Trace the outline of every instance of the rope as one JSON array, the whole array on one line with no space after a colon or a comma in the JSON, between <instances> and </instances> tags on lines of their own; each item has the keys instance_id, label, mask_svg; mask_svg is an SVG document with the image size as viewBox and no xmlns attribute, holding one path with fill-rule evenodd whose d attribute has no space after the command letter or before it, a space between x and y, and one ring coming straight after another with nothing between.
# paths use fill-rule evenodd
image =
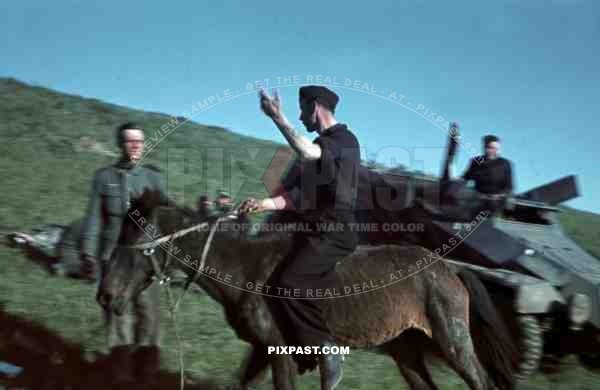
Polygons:
<instances>
[{"instance_id":1,"label":"rope","mask_svg":"<svg viewBox=\"0 0 600 390\"><path fill-rule=\"evenodd\" d=\"M184 390L185 386L185 369L183 355L182 341L178 330L176 314L180 303L185 295L191 284L196 281L204 266L215 233L220 223L228 219L235 219L238 213L236 208L229 213L218 218L213 225L205 243L202 254L199 270L193 277L189 278L183 292L174 303L170 285L170 279L163 278L164 285L166 286L168 303L168 310L174 327L177 344L180 378L180 390ZM148 250L154 248L160 244L169 240L174 240L185 235L198 230L209 224L205 222L163 237L152 242L134 246L131 248ZM153 257L153 250L149 255L154 268L158 267Z\"/></svg>"},{"instance_id":2,"label":"rope","mask_svg":"<svg viewBox=\"0 0 600 390\"><path fill-rule=\"evenodd\" d=\"M184 364L182 342L180 334L178 329L176 315L178 302L173 305L173 299L170 286L170 282L166 282L166 286L170 317L173 323L177 344L177 352L179 364L180 373L180 390L184 390L185 384L185 369Z\"/></svg>"},{"instance_id":3,"label":"rope","mask_svg":"<svg viewBox=\"0 0 600 390\"><path fill-rule=\"evenodd\" d=\"M202 254L200 265L197 272L193 277L188 279L183 292L178 299L175 304L174 310L177 310L178 306L188 290L190 285L196 281L201 272L204 267L211 244L215 233L220 223L228 217L219 217L213 226L205 243Z\"/></svg>"},{"instance_id":4,"label":"rope","mask_svg":"<svg viewBox=\"0 0 600 390\"><path fill-rule=\"evenodd\" d=\"M167 241L176 239L186 235L204 228L209 225L209 222L204 222L165 236L159 238L150 242L131 246L128 246L128 248L137 249L152 249ZM227 219L237 219L237 209L226 215L218 218L218 222Z\"/></svg>"}]
</instances>

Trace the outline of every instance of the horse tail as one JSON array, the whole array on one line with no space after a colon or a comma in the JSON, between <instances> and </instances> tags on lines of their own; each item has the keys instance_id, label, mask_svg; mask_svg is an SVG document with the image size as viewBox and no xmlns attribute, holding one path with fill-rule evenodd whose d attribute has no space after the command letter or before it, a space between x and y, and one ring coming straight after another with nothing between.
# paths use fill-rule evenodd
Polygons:
<instances>
[{"instance_id":1,"label":"horse tail","mask_svg":"<svg viewBox=\"0 0 600 390\"><path fill-rule=\"evenodd\" d=\"M470 299L470 330L476 354L481 363L495 385L501 389L513 389L515 385L518 362L518 349L501 317L495 307L484 285L471 270L461 269L457 274L468 291Z\"/></svg>"}]
</instances>

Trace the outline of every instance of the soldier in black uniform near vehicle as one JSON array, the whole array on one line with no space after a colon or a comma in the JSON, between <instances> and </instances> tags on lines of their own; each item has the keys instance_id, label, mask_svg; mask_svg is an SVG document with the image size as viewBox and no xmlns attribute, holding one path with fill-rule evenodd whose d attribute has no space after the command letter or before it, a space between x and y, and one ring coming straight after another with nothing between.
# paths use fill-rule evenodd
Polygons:
<instances>
[{"instance_id":1,"label":"soldier in black uniform near vehicle","mask_svg":"<svg viewBox=\"0 0 600 390\"><path fill-rule=\"evenodd\" d=\"M500 151L500 139L494 135L486 135L483 139L484 155L472 159L467 170L463 175L463 179L467 181L472 180L475 182L475 190L480 194L481 200L481 208L489 211L493 213L503 208L507 199L513 193L513 183L511 162L499 155Z\"/></svg>"},{"instance_id":2,"label":"soldier in black uniform near vehicle","mask_svg":"<svg viewBox=\"0 0 600 390\"><path fill-rule=\"evenodd\" d=\"M293 187L301 193L299 216L312 230L295 234L293 247L288 257L269 283L277 296L279 289L299 289L301 298L310 298L306 291L334 287L336 262L353 252L358 242L357 232L349 227L355 222L355 207L360 159L360 147L356 138L345 124L338 123L333 115L339 98L333 91L321 86L306 86L299 89L301 120L309 132L317 132L320 136L313 142L302 136L294 130L281 111L279 96L275 93L274 100L261 90L261 107L264 113L271 118L300 157L304 169ZM323 319L319 299L287 299L282 293L273 300L276 319L281 313L285 319L282 329L289 345L332 347L335 343ZM342 379L342 356L333 354L319 354L319 364L322 388L333 389ZM283 209L294 209L291 193L257 201L249 198L242 206L241 212ZM331 224L337 227L328 232L314 228L317 223Z\"/></svg>"}]
</instances>

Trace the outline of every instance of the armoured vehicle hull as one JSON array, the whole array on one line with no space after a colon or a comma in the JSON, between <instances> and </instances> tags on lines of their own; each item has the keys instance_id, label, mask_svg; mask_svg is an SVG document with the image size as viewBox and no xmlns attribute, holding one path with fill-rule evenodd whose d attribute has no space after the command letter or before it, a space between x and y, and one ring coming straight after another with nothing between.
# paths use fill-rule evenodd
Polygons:
<instances>
[{"instance_id":1,"label":"armoured vehicle hull","mask_svg":"<svg viewBox=\"0 0 600 390\"><path fill-rule=\"evenodd\" d=\"M514 197L493 214L481 210L481 195L465 187L465 182L449 180L442 182L385 173L362 172L361 178L379 176L361 188L361 197L367 187L376 182L379 189L371 189L371 196L377 191L382 194L381 186L391 186L412 197L411 201L399 198L400 202L408 205L405 209L397 211L384 210L375 201L371 210L360 214L363 221L393 222L408 221L421 224L424 228L420 232L372 233L363 238L363 244L375 244L381 242L416 243L434 251L455 267L466 267L476 272L485 283L520 342L522 349L521 375L527 376L539 368L554 370L560 368L560 358L574 353L586 367L593 370L600 370L600 261L581 248L565 233L558 220L561 210L557 205L578 195L575 177L569 176Z\"/></svg>"}]
</instances>

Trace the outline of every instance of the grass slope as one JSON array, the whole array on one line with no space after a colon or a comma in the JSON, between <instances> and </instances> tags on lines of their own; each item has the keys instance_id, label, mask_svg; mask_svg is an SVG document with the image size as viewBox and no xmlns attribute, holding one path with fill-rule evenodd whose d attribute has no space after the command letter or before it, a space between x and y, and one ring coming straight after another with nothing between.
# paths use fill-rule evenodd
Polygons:
<instances>
[{"instance_id":1,"label":"grass slope","mask_svg":"<svg viewBox=\"0 0 600 390\"><path fill-rule=\"evenodd\" d=\"M39 87L32 87L12 79L0 79L0 133L4 141L0 146L0 159L2 168L3 200L0 205L0 226L2 230L28 228L37 223L67 223L84 215L90 179L95 169L115 159L101 150L112 151L114 125L127 120L136 120L150 129L157 129L171 119L165 115L136 111L91 99L67 95ZM37 324L65 342L81 347L89 358L96 352L106 352L104 334L96 332L102 321L99 309L94 301L95 286L71 280L51 277L42 269L23 256L19 250L0 247L0 313ZM212 385L204 388L220 388L232 383L247 346L238 340L225 323L220 306L207 297L189 294L179 310L178 323L182 335L187 373ZM261 177L275 152L281 145L236 134L225 129L188 122L171 134L147 158L147 162L165 168L167 160L165 153L171 148L194 147L205 155L206 148L224 148L226 156L233 155L247 179L240 191L240 197L266 193ZM347 361L342 389L368 389L407 388L393 364L388 358L361 352L352 352ZM229 176L241 174L231 171L228 156L224 161L224 175L222 179L207 171L202 182L186 185L186 178L176 174L182 168L183 160L168 161L169 184L180 196L179 201L190 206L202 191L227 185ZM600 387L600 379L573 364L560 375L549 377L537 375L525 386L529 389L594 389ZM599 256L600 216L568 209L563 216L566 228L588 250ZM172 325L163 309L163 367L174 372L177 368L177 348ZM435 380L445 389L465 389L464 384L445 367L435 367ZM299 379L300 389L317 388L317 376L313 374ZM5 346L9 339L0 328L0 359L6 351ZM261 148L253 162L246 147ZM99 147L95 152L81 146L90 143ZM271 384L267 380L259 389L269 389ZM56 365L49 372L60 369Z\"/></svg>"}]
</instances>

